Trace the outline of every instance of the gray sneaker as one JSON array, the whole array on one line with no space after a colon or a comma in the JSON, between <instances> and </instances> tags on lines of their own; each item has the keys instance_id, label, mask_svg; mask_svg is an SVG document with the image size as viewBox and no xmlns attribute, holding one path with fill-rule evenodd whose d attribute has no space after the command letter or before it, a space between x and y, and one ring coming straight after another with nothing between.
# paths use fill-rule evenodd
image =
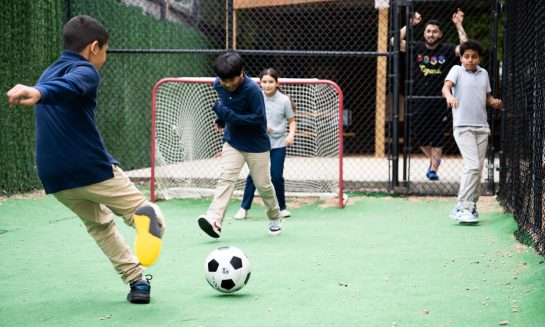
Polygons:
<instances>
[{"instance_id":1,"label":"gray sneaker","mask_svg":"<svg viewBox=\"0 0 545 327\"><path fill-rule=\"evenodd\" d=\"M280 234L282 230L281 224L281 220L279 219L275 219L277 220L269 220L269 235L275 236Z\"/></svg>"}]
</instances>

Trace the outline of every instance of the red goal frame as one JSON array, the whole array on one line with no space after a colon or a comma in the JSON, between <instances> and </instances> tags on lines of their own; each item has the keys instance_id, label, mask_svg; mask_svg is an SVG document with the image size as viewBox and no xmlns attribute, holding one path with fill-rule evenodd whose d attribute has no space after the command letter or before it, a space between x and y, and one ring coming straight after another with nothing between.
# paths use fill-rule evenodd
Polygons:
<instances>
[{"instance_id":1,"label":"red goal frame","mask_svg":"<svg viewBox=\"0 0 545 327\"><path fill-rule=\"evenodd\" d=\"M151 146L150 165L151 169L150 184L150 199L152 202L156 201L156 183L155 176L156 150L155 146L156 142L156 121L157 99L157 91L164 83L201 83L214 84L215 77L170 77L159 80L154 86L152 92L151 129L151 135L150 140ZM339 85L332 81L320 79L291 79L279 78L279 85L328 85L336 91L338 96L339 115L338 120L338 141L339 147L338 151L339 155L338 160L339 162L338 177L339 190L338 195L338 204L339 208L343 208L345 203L344 199L343 186L343 94ZM258 78L251 78L257 82Z\"/></svg>"}]
</instances>

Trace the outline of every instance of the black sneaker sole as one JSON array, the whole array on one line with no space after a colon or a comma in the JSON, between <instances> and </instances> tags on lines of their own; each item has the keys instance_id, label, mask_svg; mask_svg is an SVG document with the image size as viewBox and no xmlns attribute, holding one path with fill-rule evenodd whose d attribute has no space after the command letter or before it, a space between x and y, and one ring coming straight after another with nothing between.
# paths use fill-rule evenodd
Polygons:
<instances>
[{"instance_id":1,"label":"black sneaker sole","mask_svg":"<svg viewBox=\"0 0 545 327\"><path fill-rule=\"evenodd\" d=\"M127 296L127 300L132 303L135 304L147 304L150 302L150 298L149 294L141 294L135 293L137 294L128 294Z\"/></svg>"},{"instance_id":2,"label":"black sneaker sole","mask_svg":"<svg viewBox=\"0 0 545 327\"><path fill-rule=\"evenodd\" d=\"M208 235L213 238L218 238L221 236L220 235L216 233L213 227L208 221L208 220L202 217L198 219L198 223L201 229L202 230Z\"/></svg>"}]
</instances>

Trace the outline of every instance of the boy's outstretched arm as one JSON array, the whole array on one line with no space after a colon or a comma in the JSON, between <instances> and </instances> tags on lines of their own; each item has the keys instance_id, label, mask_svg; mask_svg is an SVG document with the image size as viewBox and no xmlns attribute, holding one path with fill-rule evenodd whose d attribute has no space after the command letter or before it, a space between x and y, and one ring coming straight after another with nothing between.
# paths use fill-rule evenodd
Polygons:
<instances>
[{"instance_id":1,"label":"boy's outstretched arm","mask_svg":"<svg viewBox=\"0 0 545 327\"><path fill-rule=\"evenodd\" d=\"M42 96L39 90L34 87L32 87L20 84L17 84L6 93L8 98L8 102L10 105L14 105L18 104L30 106L36 104L40 100Z\"/></svg>"}]
</instances>

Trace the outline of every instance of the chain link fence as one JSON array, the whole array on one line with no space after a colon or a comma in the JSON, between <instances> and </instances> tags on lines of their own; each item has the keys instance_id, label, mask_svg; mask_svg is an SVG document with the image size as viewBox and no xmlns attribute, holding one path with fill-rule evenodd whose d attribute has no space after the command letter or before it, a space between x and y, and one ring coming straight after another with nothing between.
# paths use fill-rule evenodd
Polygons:
<instances>
[{"instance_id":1,"label":"chain link fence","mask_svg":"<svg viewBox=\"0 0 545 327\"><path fill-rule=\"evenodd\" d=\"M388 89L388 71L395 73L386 60L393 55L390 39L393 34L392 11L378 1L287 1L271 2L250 0L228 1L160 1L124 0L117 3L98 1L92 5L85 1L72 1L72 15L86 13L94 15L117 34L112 36L109 64L104 70L104 81L109 76L117 76L136 66L139 72L136 82L109 84L101 90L101 106L116 108L128 106L117 101L133 101L129 106L133 114L142 115L142 122L149 122L148 95L140 92L160 77L177 76L189 77L212 76L209 67L214 57L226 48L233 48L243 54L247 63L246 71L251 76L257 76L265 67L275 67L284 78L314 78L331 80L338 84L344 93L344 186L346 191L389 191L396 185L392 183L393 143L399 142L402 149L397 176L402 182L396 191L429 194L456 194L462 164L451 134L450 122L445 123L445 156L442 179L431 183L425 176L428 162L415 144L411 144L411 110L400 115L401 134L395 139L391 136L392 113L387 111L393 92ZM458 44L457 34L450 17L460 7L466 14L464 24L471 37L483 39L485 47L492 48L493 40L490 32L493 22L491 1L408 1L406 6L400 7L407 12L420 12L423 16L439 20L445 26L443 41ZM116 110L106 110L117 118L100 116L106 140L114 156L121 158L126 169L140 168L149 165L148 151L135 157L139 150L130 148L147 142L149 124L135 129L136 136L128 138L130 131L115 127L135 125L121 122ZM423 24L415 27L410 42L414 42L423 32ZM157 27L150 20L169 26L168 31L157 31ZM112 21L107 15L130 15L125 18ZM121 134L131 141L126 144L120 142ZM450 118L449 112L445 109L443 117ZM125 94L121 98L113 94ZM149 58L150 62L146 63L143 58ZM139 105L142 109L134 112Z\"/></svg>"},{"instance_id":2,"label":"chain link fence","mask_svg":"<svg viewBox=\"0 0 545 327\"><path fill-rule=\"evenodd\" d=\"M370 191L433 194L456 194L462 164L448 125L445 130L444 156L437 181L430 181L425 177L429 162L413 139L414 107L410 84L413 79L410 56L397 55L391 40L411 15L418 11L423 17L424 22L408 29L407 40L410 45L421 39L425 21L434 18L443 24L443 42L458 44L458 34L452 22L452 15L459 7L465 14L463 25L469 37L479 39L488 50L483 63L491 73L496 71L494 34L495 0L458 1L308 0L95 0L58 1L47 4L59 20L47 29L47 34L56 36L55 49L48 51L47 60L37 61L35 70L40 71L56 58L61 46L58 37L67 18L82 14L91 15L103 23L110 33L110 48L106 65L102 68L97 120L108 149L127 171L150 167L150 150L151 92L154 84L164 77L213 77L211 64L216 56L228 49L239 51L247 62L247 74L256 77L263 68L273 67L285 78L312 78L330 80L338 84L343 92L343 176L345 192ZM17 165L3 171L10 175L0 188L12 192L37 187L33 163L33 133L29 126L24 138L15 137L26 145L25 156ZM11 5L24 7L26 11L38 13L44 9L30 0ZM32 84L38 76L8 79L11 83L21 81ZM14 171L33 177L33 184L19 179ZM7 141L14 133L3 131ZM486 173L483 181L493 185ZM14 49L10 53L14 58L20 50ZM448 120L451 116L446 109L442 109ZM49 22L45 16L40 20L45 24ZM3 124L10 123L1 118Z\"/></svg>"},{"instance_id":3,"label":"chain link fence","mask_svg":"<svg viewBox=\"0 0 545 327\"><path fill-rule=\"evenodd\" d=\"M374 1L349 0L345 1L284 1L272 2L248 0L228 1L162 1L126 0L118 2L106 1L89 2L72 0L71 15L90 14L103 22L108 29L113 31L108 62L102 71L104 81L100 92L99 122L109 148L114 156L121 159L126 170L149 166L149 149L141 146L149 144L149 109L151 90L154 82L164 77L190 77L213 76L210 66L214 58L227 48L234 48L243 55L247 63L246 72L251 76L258 76L260 71L268 67L277 68L282 78L311 78L331 80L338 84L344 93L344 154L345 190L350 191L389 191L389 164L386 146L387 45L389 21L386 8L381 17ZM119 115L119 107L130 109L131 115ZM158 30L157 26L169 26L164 30ZM127 76L120 82L119 75ZM141 90L150 90L149 94Z\"/></svg>"},{"instance_id":4,"label":"chain link fence","mask_svg":"<svg viewBox=\"0 0 545 327\"><path fill-rule=\"evenodd\" d=\"M533 244L540 253L545 255L545 201L544 197L545 169L545 62L543 55L545 48L541 33L545 27L545 9L542 4L536 1L514 1L506 1L506 17L504 45L505 54L503 72L503 95L506 110L501 113L502 124L505 128L503 141L504 147L500 149L501 177L499 200L505 208L513 213L520 228L516 235L522 242Z\"/></svg>"}]
</instances>

